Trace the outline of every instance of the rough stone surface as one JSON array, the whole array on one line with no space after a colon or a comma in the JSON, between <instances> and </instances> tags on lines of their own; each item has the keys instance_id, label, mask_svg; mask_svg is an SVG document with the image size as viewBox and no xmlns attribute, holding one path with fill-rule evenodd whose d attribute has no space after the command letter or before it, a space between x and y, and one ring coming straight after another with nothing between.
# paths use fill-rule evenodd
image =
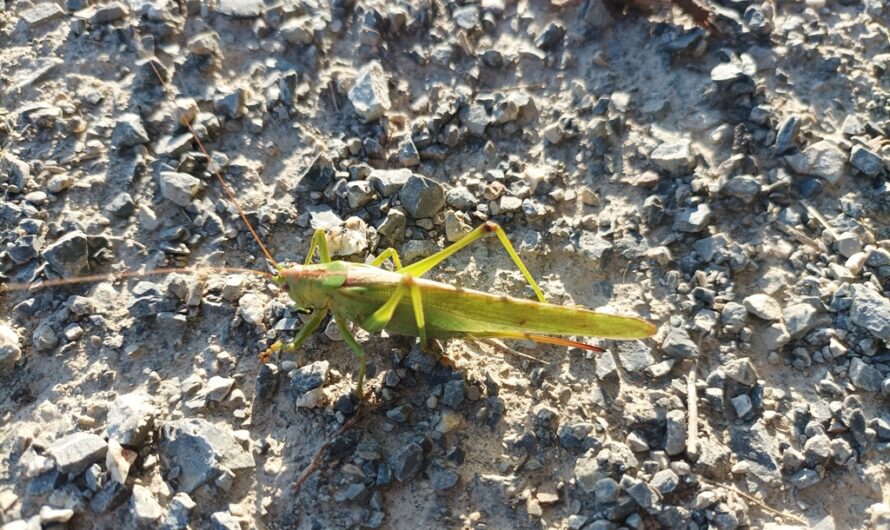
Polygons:
<instances>
[{"instance_id":1,"label":"rough stone surface","mask_svg":"<svg viewBox=\"0 0 890 530\"><path fill-rule=\"evenodd\" d=\"M178 420L166 423L161 427L162 439L160 450L161 457L167 464L167 469L178 468L179 472L175 480L179 491L190 493L203 484L214 480L226 470L233 472L253 468L255 464L253 456L245 450L231 432L216 426L205 420L195 419Z\"/></svg>"},{"instance_id":2,"label":"rough stone surface","mask_svg":"<svg viewBox=\"0 0 890 530\"><path fill-rule=\"evenodd\" d=\"M349 92L349 97L357 114L366 121L370 122L379 119L392 106L390 101L387 76L379 62L374 61L364 66L359 72L354 85Z\"/></svg>"},{"instance_id":3,"label":"rough stone surface","mask_svg":"<svg viewBox=\"0 0 890 530\"><path fill-rule=\"evenodd\" d=\"M97 435L85 432L76 432L54 441L48 450L48 454L54 459L59 470L64 473L77 474L85 470L91 465L104 459L108 447L105 440Z\"/></svg>"}]
</instances>

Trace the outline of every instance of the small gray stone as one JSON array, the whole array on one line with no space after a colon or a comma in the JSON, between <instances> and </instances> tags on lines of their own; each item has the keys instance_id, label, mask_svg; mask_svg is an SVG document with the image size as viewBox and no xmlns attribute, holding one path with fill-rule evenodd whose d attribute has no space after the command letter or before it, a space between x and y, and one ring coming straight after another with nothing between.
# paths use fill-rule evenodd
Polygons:
<instances>
[{"instance_id":1,"label":"small gray stone","mask_svg":"<svg viewBox=\"0 0 890 530\"><path fill-rule=\"evenodd\" d=\"M121 115L116 123L112 133L112 144L119 148L132 146L149 143L150 139L143 125L141 117L137 114L133 113L126 113Z\"/></svg>"},{"instance_id":2,"label":"small gray stone","mask_svg":"<svg viewBox=\"0 0 890 530\"><path fill-rule=\"evenodd\" d=\"M459 186L449 189L446 195L446 203L453 208L460 210L465 210L473 208L480 200L465 187Z\"/></svg>"},{"instance_id":3,"label":"small gray stone","mask_svg":"<svg viewBox=\"0 0 890 530\"><path fill-rule=\"evenodd\" d=\"M464 400L466 392L466 385L462 379L449 381L445 384L442 399L443 404L453 409L457 409Z\"/></svg>"},{"instance_id":4,"label":"small gray stone","mask_svg":"<svg viewBox=\"0 0 890 530\"><path fill-rule=\"evenodd\" d=\"M650 160L659 168L669 173L676 174L690 169L693 159L693 155L691 149L691 143L689 139L676 139L678 140L668 141L661 144L651 153Z\"/></svg>"},{"instance_id":5,"label":"small gray stone","mask_svg":"<svg viewBox=\"0 0 890 530\"><path fill-rule=\"evenodd\" d=\"M213 376L208 381L205 389L206 395L206 399L209 403L222 401L230 392L235 382L234 378L230 378L218 376Z\"/></svg>"},{"instance_id":6,"label":"small gray stone","mask_svg":"<svg viewBox=\"0 0 890 530\"><path fill-rule=\"evenodd\" d=\"M52 270L64 278L70 278L87 274L90 270L88 238L83 232L76 230L66 234L46 248L41 254Z\"/></svg>"},{"instance_id":7,"label":"small gray stone","mask_svg":"<svg viewBox=\"0 0 890 530\"><path fill-rule=\"evenodd\" d=\"M694 467L706 476L713 479L721 480L727 477L730 470L731 451L727 447L720 443L709 438L699 438L699 457Z\"/></svg>"},{"instance_id":8,"label":"small gray stone","mask_svg":"<svg viewBox=\"0 0 890 530\"><path fill-rule=\"evenodd\" d=\"M846 258L848 258L863 250L862 242L858 236L858 235L852 232L845 232L838 235L836 242L837 249L840 254Z\"/></svg>"},{"instance_id":9,"label":"small gray stone","mask_svg":"<svg viewBox=\"0 0 890 530\"><path fill-rule=\"evenodd\" d=\"M664 353L675 359L692 359L699 357L699 347L691 338L688 332L685 328L671 326L662 345L662 349Z\"/></svg>"},{"instance_id":10,"label":"small gray stone","mask_svg":"<svg viewBox=\"0 0 890 530\"><path fill-rule=\"evenodd\" d=\"M357 114L367 122L376 121L392 106L390 101L387 76L379 62L373 61L364 66L360 71L353 86L349 91L348 96L354 107Z\"/></svg>"},{"instance_id":11,"label":"small gray stone","mask_svg":"<svg viewBox=\"0 0 890 530\"><path fill-rule=\"evenodd\" d=\"M774 322L768 326L760 329L756 332L752 338L752 344L756 351L765 354L774 351L778 351L789 342L791 338L784 324L779 322Z\"/></svg>"},{"instance_id":12,"label":"small gray stone","mask_svg":"<svg viewBox=\"0 0 890 530\"><path fill-rule=\"evenodd\" d=\"M89 502L89 509L94 513L103 513L114 509L121 505L127 498L130 494L129 490L123 485L116 481L108 481L105 485Z\"/></svg>"},{"instance_id":13,"label":"small gray stone","mask_svg":"<svg viewBox=\"0 0 890 530\"><path fill-rule=\"evenodd\" d=\"M618 377L617 366L613 353L609 350L607 350L599 354L596 361L596 370L595 372L598 379L602 381L608 378Z\"/></svg>"},{"instance_id":14,"label":"small gray stone","mask_svg":"<svg viewBox=\"0 0 890 530\"><path fill-rule=\"evenodd\" d=\"M292 372L289 390L295 400L307 392L323 386L327 381L330 365L329 361L317 361L300 368Z\"/></svg>"},{"instance_id":15,"label":"small gray stone","mask_svg":"<svg viewBox=\"0 0 890 530\"><path fill-rule=\"evenodd\" d=\"M730 399L736 413L739 418L743 418L749 413L753 410L753 405L750 397L746 394L741 394Z\"/></svg>"},{"instance_id":16,"label":"small gray stone","mask_svg":"<svg viewBox=\"0 0 890 530\"><path fill-rule=\"evenodd\" d=\"M817 324L818 318L817 319L818 312L813 305L806 303L790 305L783 310L783 316L788 332L792 339L797 339L803 337Z\"/></svg>"},{"instance_id":17,"label":"small gray stone","mask_svg":"<svg viewBox=\"0 0 890 530\"><path fill-rule=\"evenodd\" d=\"M776 155L781 155L793 148L800 126L800 117L793 115L788 117L782 122L777 131L776 138L774 145Z\"/></svg>"},{"instance_id":18,"label":"small gray stone","mask_svg":"<svg viewBox=\"0 0 890 530\"><path fill-rule=\"evenodd\" d=\"M161 171L159 178L161 195L175 204L181 207L188 207L193 197L197 194L200 189L201 181L191 175L185 173L170 171Z\"/></svg>"},{"instance_id":19,"label":"small gray stone","mask_svg":"<svg viewBox=\"0 0 890 530\"><path fill-rule=\"evenodd\" d=\"M737 382L747 386L754 386L757 382L758 376L752 362L747 358L741 358L732 360L726 363L723 368L725 376Z\"/></svg>"},{"instance_id":20,"label":"small gray stone","mask_svg":"<svg viewBox=\"0 0 890 530\"><path fill-rule=\"evenodd\" d=\"M823 464L831 457L831 450L830 439L825 433L819 433L807 439L804 445L804 453L806 465L810 467L815 467Z\"/></svg>"},{"instance_id":21,"label":"small gray stone","mask_svg":"<svg viewBox=\"0 0 890 530\"><path fill-rule=\"evenodd\" d=\"M713 219L712 211L709 205L704 203L694 207L681 210L678 214L673 225L674 229L684 232L693 233L700 232L710 225Z\"/></svg>"},{"instance_id":22,"label":"small gray stone","mask_svg":"<svg viewBox=\"0 0 890 530\"><path fill-rule=\"evenodd\" d=\"M644 369L655 362L651 352L651 347L643 341L634 340L636 341L627 341L617 342L616 347L619 361L624 369L630 373L634 373Z\"/></svg>"},{"instance_id":23,"label":"small gray stone","mask_svg":"<svg viewBox=\"0 0 890 530\"><path fill-rule=\"evenodd\" d=\"M479 21L479 7L475 4L468 4L463 6L455 8L452 14L455 24L461 28L467 30L472 30L478 27Z\"/></svg>"},{"instance_id":24,"label":"small gray stone","mask_svg":"<svg viewBox=\"0 0 890 530\"><path fill-rule=\"evenodd\" d=\"M61 472L76 475L84 471L93 464L104 460L108 447L106 441L100 436L85 432L76 432L54 441L48 450L48 454L52 456Z\"/></svg>"},{"instance_id":25,"label":"small gray stone","mask_svg":"<svg viewBox=\"0 0 890 530\"><path fill-rule=\"evenodd\" d=\"M299 182L313 191L323 191L333 182L335 173L333 162L330 157L323 153L321 153L315 157L310 165L300 178Z\"/></svg>"},{"instance_id":26,"label":"small gray stone","mask_svg":"<svg viewBox=\"0 0 890 530\"><path fill-rule=\"evenodd\" d=\"M726 179L720 189L720 192L724 195L736 198L747 204L751 203L756 197L760 191L761 185L757 178L749 175L741 175Z\"/></svg>"},{"instance_id":27,"label":"small gray stone","mask_svg":"<svg viewBox=\"0 0 890 530\"><path fill-rule=\"evenodd\" d=\"M781 305L774 299L766 294L759 293L746 297L742 302L749 313L762 319L770 321L781 321L783 317Z\"/></svg>"},{"instance_id":28,"label":"small gray stone","mask_svg":"<svg viewBox=\"0 0 890 530\"><path fill-rule=\"evenodd\" d=\"M804 489L816 484L821 481L821 478L817 472L811 469L803 469L793 474L790 478L792 484L799 489Z\"/></svg>"},{"instance_id":29,"label":"small gray stone","mask_svg":"<svg viewBox=\"0 0 890 530\"><path fill-rule=\"evenodd\" d=\"M278 29L280 35L288 42L292 44L304 45L308 45L313 43L315 39L315 30L312 17L308 15L301 16L290 18L280 25Z\"/></svg>"},{"instance_id":30,"label":"small gray stone","mask_svg":"<svg viewBox=\"0 0 890 530\"><path fill-rule=\"evenodd\" d=\"M114 198L103 208L108 212L117 218L124 219L128 218L135 210L135 202L130 194L126 192L122 192L115 195Z\"/></svg>"},{"instance_id":31,"label":"small gray stone","mask_svg":"<svg viewBox=\"0 0 890 530\"><path fill-rule=\"evenodd\" d=\"M398 160L401 165L407 167L411 167L419 165L421 160L418 150L414 143L410 138L405 138L399 146L398 151Z\"/></svg>"},{"instance_id":32,"label":"small gray stone","mask_svg":"<svg viewBox=\"0 0 890 530\"><path fill-rule=\"evenodd\" d=\"M236 88L219 96L214 102L216 110L228 119L235 120L243 117L245 113L246 108L247 92L242 88Z\"/></svg>"},{"instance_id":33,"label":"small gray stone","mask_svg":"<svg viewBox=\"0 0 890 530\"><path fill-rule=\"evenodd\" d=\"M449 490L455 486L459 480L460 476L457 471L450 469L437 469L430 473L430 483L434 490L441 491L445 491Z\"/></svg>"},{"instance_id":34,"label":"small gray stone","mask_svg":"<svg viewBox=\"0 0 890 530\"><path fill-rule=\"evenodd\" d=\"M65 13L59 5L54 2L44 2L23 10L19 13L21 18L32 29L38 26L52 21L64 17Z\"/></svg>"},{"instance_id":35,"label":"small gray stone","mask_svg":"<svg viewBox=\"0 0 890 530\"><path fill-rule=\"evenodd\" d=\"M179 473L175 480L179 490L188 493L194 491L197 487L214 480L227 470L234 472L255 467L255 462L251 453L245 450L235 436L229 431L200 418L193 418L168 422L161 429L162 437L160 452L162 462L166 463L168 469L179 468Z\"/></svg>"},{"instance_id":36,"label":"small gray stone","mask_svg":"<svg viewBox=\"0 0 890 530\"><path fill-rule=\"evenodd\" d=\"M656 507L657 501L657 495L647 483L637 479L633 478L628 475L624 475L620 484L627 494L644 510L649 511Z\"/></svg>"},{"instance_id":37,"label":"small gray stone","mask_svg":"<svg viewBox=\"0 0 890 530\"><path fill-rule=\"evenodd\" d=\"M403 483L412 479L420 470L423 463L423 450L420 445L414 443L410 443L391 458L389 464L393 471L394 476L398 481Z\"/></svg>"},{"instance_id":38,"label":"small gray stone","mask_svg":"<svg viewBox=\"0 0 890 530\"><path fill-rule=\"evenodd\" d=\"M679 478L673 470L669 469L665 469L656 473L649 482L650 485L663 496L673 492L679 486Z\"/></svg>"},{"instance_id":39,"label":"small gray stone","mask_svg":"<svg viewBox=\"0 0 890 530\"><path fill-rule=\"evenodd\" d=\"M109 439L114 439L123 446L140 447L144 442L149 432L153 429L158 410L151 402L147 395L139 393L123 394L117 398L110 408L107 416L106 435Z\"/></svg>"},{"instance_id":40,"label":"small gray stone","mask_svg":"<svg viewBox=\"0 0 890 530\"><path fill-rule=\"evenodd\" d=\"M683 453L686 449L687 426L686 423L686 413L682 410L676 409L667 412L666 419L665 452L670 456L675 456Z\"/></svg>"},{"instance_id":41,"label":"small gray stone","mask_svg":"<svg viewBox=\"0 0 890 530\"><path fill-rule=\"evenodd\" d=\"M362 180L363 181L353 181L347 183L346 194L348 204L350 209L358 209L370 203L377 196L370 182Z\"/></svg>"},{"instance_id":42,"label":"small gray stone","mask_svg":"<svg viewBox=\"0 0 890 530\"><path fill-rule=\"evenodd\" d=\"M160 530L182 530L188 527L189 519L189 512L198 505L187 493L179 492L172 498L166 515L160 526Z\"/></svg>"},{"instance_id":43,"label":"small gray stone","mask_svg":"<svg viewBox=\"0 0 890 530\"><path fill-rule=\"evenodd\" d=\"M210 520L210 528L213 530L241 530L241 526L237 519L228 511L220 511L212 514Z\"/></svg>"},{"instance_id":44,"label":"small gray stone","mask_svg":"<svg viewBox=\"0 0 890 530\"><path fill-rule=\"evenodd\" d=\"M577 245L577 249L579 253L593 261L598 263L602 263L610 256L614 246L611 242L593 233L584 231L579 237Z\"/></svg>"},{"instance_id":45,"label":"small gray stone","mask_svg":"<svg viewBox=\"0 0 890 530\"><path fill-rule=\"evenodd\" d=\"M5 324L0 324L0 375L4 375L12 371L15 365L21 358L20 340L18 336L12 328Z\"/></svg>"},{"instance_id":46,"label":"small gray stone","mask_svg":"<svg viewBox=\"0 0 890 530\"><path fill-rule=\"evenodd\" d=\"M279 369L277 365L270 363L264 363L258 372L255 388L255 393L256 399L265 401L270 399L274 396L279 384Z\"/></svg>"},{"instance_id":47,"label":"small gray stone","mask_svg":"<svg viewBox=\"0 0 890 530\"><path fill-rule=\"evenodd\" d=\"M264 4L263 0L218 0L216 10L221 14L235 18L255 18L260 16L263 12L264 8Z\"/></svg>"},{"instance_id":48,"label":"small gray stone","mask_svg":"<svg viewBox=\"0 0 890 530\"><path fill-rule=\"evenodd\" d=\"M129 506L132 519L136 526L141 527L147 527L152 526L164 515L164 511L149 489L136 483L133 488Z\"/></svg>"},{"instance_id":49,"label":"small gray stone","mask_svg":"<svg viewBox=\"0 0 890 530\"><path fill-rule=\"evenodd\" d=\"M414 219L431 218L443 208L445 204L445 192L441 185L434 181L417 175L412 175L407 181L398 195L403 206Z\"/></svg>"},{"instance_id":50,"label":"small gray stone","mask_svg":"<svg viewBox=\"0 0 890 530\"><path fill-rule=\"evenodd\" d=\"M890 300L864 285L854 283L851 287L852 304L850 311L850 320L855 324L867 330L876 338L886 341L890 341Z\"/></svg>"},{"instance_id":51,"label":"small gray stone","mask_svg":"<svg viewBox=\"0 0 890 530\"><path fill-rule=\"evenodd\" d=\"M848 371L848 376L855 387L861 390L872 392L880 392L883 379L881 372L872 366L865 363L858 357L854 357L850 363Z\"/></svg>"},{"instance_id":52,"label":"small gray stone","mask_svg":"<svg viewBox=\"0 0 890 530\"><path fill-rule=\"evenodd\" d=\"M542 50L546 50L557 46L563 39L566 33L565 27L555 22L550 22L541 32L536 38L534 42L535 46Z\"/></svg>"},{"instance_id":53,"label":"small gray stone","mask_svg":"<svg viewBox=\"0 0 890 530\"><path fill-rule=\"evenodd\" d=\"M401 241L406 237L407 218L404 212L399 209L394 208L389 211L381 224L377 228L377 232L382 238L391 242L396 242Z\"/></svg>"},{"instance_id":54,"label":"small gray stone","mask_svg":"<svg viewBox=\"0 0 890 530\"><path fill-rule=\"evenodd\" d=\"M804 158L804 164L802 172L823 178L833 185L837 185L845 173L845 168L847 161L847 156L838 146L831 142L822 140L806 148L802 154Z\"/></svg>"},{"instance_id":55,"label":"small gray stone","mask_svg":"<svg viewBox=\"0 0 890 530\"><path fill-rule=\"evenodd\" d=\"M732 334L737 333L746 325L747 311L743 305L736 302L729 302L724 305L720 318L725 333Z\"/></svg>"},{"instance_id":56,"label":"small gray stone","mask_svg":"<svg viewBox=\"0 0 890 530\"><path fill-rule=\"evenodd\" d=\"M397 193L401 190L413 173L408 169L403 168L393 170L373 169L369 175L368 180L383 197L389 197Z\"/></svg>"},{"instance_id":57,"label":"small gray stone","mask_svg":"<svg viewBox=\"0 0 890 530\"><path fill-rule=\"evenodd\" d=\"M859 145L852 147L850 158L850 164L868 177L875 177L885 168L885 162L879 155L868 149Z\"/></svg>"}]
</instances>

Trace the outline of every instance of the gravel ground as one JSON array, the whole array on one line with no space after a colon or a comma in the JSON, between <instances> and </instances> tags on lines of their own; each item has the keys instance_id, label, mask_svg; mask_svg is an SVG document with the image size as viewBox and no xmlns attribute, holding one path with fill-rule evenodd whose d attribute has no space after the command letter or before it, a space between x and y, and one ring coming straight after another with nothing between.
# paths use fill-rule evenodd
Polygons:
<instances>
[{"instance_id":1,"label":"gravel ground","mask_svg":"<svg viewBox=\"0 0 890 530\"><path fill-rule=\"evenodd\" d=\"M120 2L7 0L0 5L0 270L6 284L193 265L205 270L7 292L0 321L0 521L2 530L41 528L651 528L890 528L890 223L890 7L882 0L723 0L710 3L711 23L705 30L678 7L654 1L648 10L600 0L363 1L155 0ZM434 252L488 219L501 223L551 302L600 308L650 319L660 330L648 341L599 341L603 354L520 342L509 344L535 360L475 342L448 341L443 357L419 350L412 339L358 333L370 356L371 404L358 415L351 392L356 361L334 326L324 324L299 354L262 363L258 355L277 340L291 339L306 319L278 288L258 274L209 272L219 266L269 271L269 265L213 172L217 167L277 261L302 261L314 228L331 229L334 254L355 261L393 245L407 263ZM459 286L528 297L532 293L503 250L493 241L473 245L432 272L429 277ZM294 484L326 439L331 441L318 470L294 493ZM198 147L185 122L208 147L209 159Z\"/></svg>"}]
</instances>

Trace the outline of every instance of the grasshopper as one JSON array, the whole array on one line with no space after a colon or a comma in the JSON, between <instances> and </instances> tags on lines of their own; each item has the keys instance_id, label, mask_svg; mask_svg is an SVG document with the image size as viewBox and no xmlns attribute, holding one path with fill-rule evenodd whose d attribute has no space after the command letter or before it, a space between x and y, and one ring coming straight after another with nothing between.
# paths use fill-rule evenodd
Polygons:
<instances>
[{"instance_id":1,"label":"grasshopper","mask_svg":"<svg viewBox=\"0 0 890 530\"><path fill-rule=\"evenodd\" d=\"M265 355L281 351L294 352L320 325L327 315L331 314L343 338L360 360L355 389L358 397L362 397L367 355L346 324L352 321L370 333L384 330L392 334L418 337L423 349L430 339L521 339L598 351L598 347L567 339L559 336L589 336L616 339L640 339L654 335L656 327L642 319L547 303L542 291L513 247L502 228L494 222L487 221L444 250L404 267L396 250L389 247L367 264L331 260L324 230L315 231L305 263L287 268L280 266L273 280L286 290L297 305L312 312L309 320L290 343L276 342ZM465 289L423 278L424 274L460 250L493 232L537 296L538 301L529 300ZM396 269L392 271L381 268L388 258ZM312 263L316 251L320 262Z\"/></svg>"}]
</instances>

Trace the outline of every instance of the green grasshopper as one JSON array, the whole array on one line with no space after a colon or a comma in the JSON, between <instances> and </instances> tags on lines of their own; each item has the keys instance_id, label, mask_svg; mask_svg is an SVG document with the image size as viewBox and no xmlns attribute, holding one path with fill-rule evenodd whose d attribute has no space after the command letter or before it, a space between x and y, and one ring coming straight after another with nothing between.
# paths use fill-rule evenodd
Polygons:
<instances>
[{"instance_id":1,"label":"green grasshopper","mask_svg":"<svg viewBox=\"0 0 890 530\"><path fill-rule=\"evenodd\" d=\"M582 308L550 304L498 224L488 221L451 245L435 254L404 267L395 249L387 248L368 264L331 260L324 230L315 231L305 263L287 268L279 266L274 281L288 291L290 297L299 307L312 310L309 321L288 345L277 341L266 353L293 352L318 328L328 314L332 315L342 337L360 360L356 382L356 393L361 398L368 356L345 323L352 321L371 334L383 330L393 334L419 337L421 347L425 349L430 339L516 339L602 351L597 347L563 338L558 336L586 336L616 339L640 339L654 335L656 327L643 319L597 312ZM529 300L459 288L445 283L424 279L424 274L460 250L490 233L494 233L536 294L538 301ZM380 267L388 258L396 270L390 271ZM316 251L321 263L312 263Z\"/></svg>"}]
</instances>

